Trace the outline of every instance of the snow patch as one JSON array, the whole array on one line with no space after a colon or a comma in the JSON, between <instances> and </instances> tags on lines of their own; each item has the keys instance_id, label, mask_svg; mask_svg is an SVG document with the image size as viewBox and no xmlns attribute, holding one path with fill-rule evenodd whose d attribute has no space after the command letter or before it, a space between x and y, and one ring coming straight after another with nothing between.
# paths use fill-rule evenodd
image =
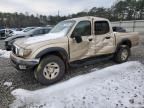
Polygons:
<instances>
[{"instance_id":1,"label":"snow patch","mask_svg":"<svg viewBox=\"0 0 144 108\"><path fill-rule=\"evenodd\" d=\"M91 73L79 76L76 77L62 83L58 84L42 89L34 91L30 91L22 89L17 89L13 91L12 90L12 95L14 95L16 99L10 106L12 108L24 107L31 108L39 107L44 108L111 108L138 107L138 108L144 105L144 91L143 93L144 87L144 65L138 62L128 62L122 64L109 67L102 69L103 70L94 71Z\"/></svg>"},{"instance_id":2,"label":"snow patch","mask_svg":"<svg viewBox=\"0 0 144 108\"><path fill-rule=\"evenodd\" d=\"M2 85L9 87L13 86L12 85L12 82L4 82L4 84Z\"/></svg>"},{"instance_id":3,"label":"snow patch","mask_svg":"<svg viewBox=\"0 0 144 108\"><path fill-rule=\"evenodd\" d=\"M0 58L10 58L10 52L12 51L8 51L0 49Z\"/></svg>"}]
</instances>

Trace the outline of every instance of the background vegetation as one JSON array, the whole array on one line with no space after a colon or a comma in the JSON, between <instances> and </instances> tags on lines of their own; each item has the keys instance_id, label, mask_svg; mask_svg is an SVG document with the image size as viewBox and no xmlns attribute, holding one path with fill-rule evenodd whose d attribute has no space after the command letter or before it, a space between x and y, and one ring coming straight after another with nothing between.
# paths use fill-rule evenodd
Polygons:
<instances>
[{"instance_id":1,"label":"background vegetation","mask_svg":"<svg viewBox=\"0 0 144 108\"><path fill-rule=\"evenodd\" d=\"M85 11L79 12L79 13L66 16L58 16L60 15L54 16L36 15L29 15L29 14L27 11L25 14L21 13L0 13L0 28L5 27L13 27L11 28L18 27L36 26L54 25L58 22L62 20L64 20L70 18L86 16L94 16L107 18L111 21L128 20L140 20L144 19L144 0L120 0L116 2L111 8L107 8L101 7L100 8L94 7L92 9Z\"/></svg>"}]
</instances>

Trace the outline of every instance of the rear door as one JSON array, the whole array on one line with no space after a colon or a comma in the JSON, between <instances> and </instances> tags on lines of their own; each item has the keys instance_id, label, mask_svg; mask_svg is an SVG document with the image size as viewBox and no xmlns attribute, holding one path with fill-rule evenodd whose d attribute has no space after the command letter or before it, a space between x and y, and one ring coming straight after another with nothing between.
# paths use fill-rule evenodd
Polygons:
<instances>
[{"instance_id":1,"label":"rear door","mask_svg":"<svg viewBox=\"0 0 144 108\"><path fill-rule=\"evenodd\" d=\"M95 47L94 36L92 34L92 24L91 20L87 20L85 21L81 21L76 25L74 31L73 29L72 35L74 34L78 34L75 36L80 36L82 38L82 42L78 43L76 41L74 37L72 39L71 37L69 41L70 53L70 57L71 61L78 60L92 56L95 54Z\"/></svg>"},{"instance_id":2,"label":"rear door","mask_svg":"<svg viewBox=\"0 0 144 108\"><path fill-rule=\"evenodd\" d=\"M115 48L115 38L111 28L110 27L110 26L108 21L94 21L94 27L95 43L96 47L95 48L95 54L98 55L109 54L114 52Z\"/></svg>"}]
</instances>

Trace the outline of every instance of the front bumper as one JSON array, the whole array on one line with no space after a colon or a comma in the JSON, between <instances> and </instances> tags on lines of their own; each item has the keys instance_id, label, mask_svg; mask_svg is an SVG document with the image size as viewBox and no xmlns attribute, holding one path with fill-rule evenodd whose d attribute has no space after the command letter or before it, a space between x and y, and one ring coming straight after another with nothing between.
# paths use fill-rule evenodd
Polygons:
<instances>
[{"instance_id":1,"label":"front bumper","mask_svg":"<svg viewBox=\"0 0 144 108\"><path fill-rule=\"evenodd\" d=\"M39 59L25 59L15 56L11 51L10 58L11 62L14 67L19 70L28 70L33 68L34 67L39 64Z\"/></svg>"}]
</instances>

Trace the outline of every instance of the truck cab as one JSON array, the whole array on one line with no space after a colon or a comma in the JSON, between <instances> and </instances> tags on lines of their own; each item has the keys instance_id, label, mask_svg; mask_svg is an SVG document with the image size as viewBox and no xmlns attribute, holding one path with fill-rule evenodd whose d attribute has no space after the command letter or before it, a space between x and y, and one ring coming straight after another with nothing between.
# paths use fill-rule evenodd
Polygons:
<instances>
[{"instance_id":1,"label":"truck cab","mask_svg":"<svg viewBox=\"0 0 144 108\"><path fill-rule=\"evenodd\" d=\"M115 50L115 39L110 23L107 19L99 18L87 17L86 19L84 16L84 19L79 19L76 24L72 31L72 33L68 36L70 37L69 42L71 58L71 61L79 59L81 59L93 56L105 54L110 54L114 52Z\"/></svg>"}]
</instances>

